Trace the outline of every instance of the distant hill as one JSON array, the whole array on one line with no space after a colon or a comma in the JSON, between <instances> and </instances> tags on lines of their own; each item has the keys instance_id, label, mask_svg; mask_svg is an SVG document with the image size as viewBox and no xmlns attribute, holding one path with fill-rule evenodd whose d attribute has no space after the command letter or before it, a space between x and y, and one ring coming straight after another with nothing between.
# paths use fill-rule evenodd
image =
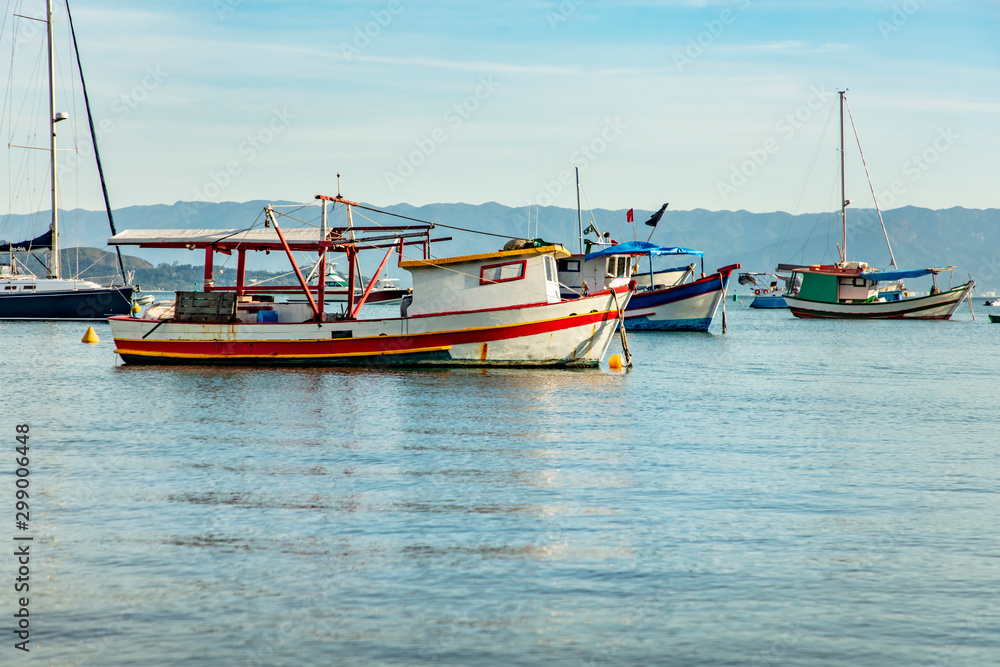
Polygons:
<instances>
[{"instance_id":1,"label":"distant hill","mask_svg":"<svg viewBox=\"0 0 1000 667\"><path fill-rule=\"evenodd\" d=\"M707 271L737 261L747 270L771 270L778 263L810 263L835 261L840 232L838 214L751 213L746 211L668 210L652 236L652 242L704 250ZM957 266L956 280L971 273L981 291L1000 290L1000 209L967 209L959 207L939 211L907 206L882 213L899 267ZM392 213L437 223L435 237L455 237L452 241L436 245L434 255L455 255L500 249L506 239L450 229L445 226L509 236L540 238L563 243L574 252L577 246L576 210L552 207L532 209L530 227L527 208L514 208L495 203L476 205L456 203L419 206L400 204L384 208ZM115 211L117 228L247 228L260 220L265 201L210 203L178 202L172 205L136 206ZM849 210L848 255L880 267L889 265L889 256L875 210ZM617 240L646 239L651 228L641 224L652 212L635 211L635 228L625 223L625 210L597 209L583 213L585 227L592 219L601 231L609 231ZM110 234L105 213L78 210L66 212L63 219L79 221L74 238L80 245L102 247ZM164 251L128 248L126 252L158 264L175 262L197 266L204 260L199 253L185 250ZM280 252L256 258L252 265L270 271L286 271L287 262ZM286 206L279 209L291 213L293 219L318 225L319 208ZM391 224L394 218L366 211L355 211L355 224ZM344 225L342 210L331 213L331 225ZM371 253L366 270L382 259ZM29 216L8 216L14 224ZM390 271L406 282L406 272ZM285 226L301 224L285 218Z\"/></svg>"}]
</instances>

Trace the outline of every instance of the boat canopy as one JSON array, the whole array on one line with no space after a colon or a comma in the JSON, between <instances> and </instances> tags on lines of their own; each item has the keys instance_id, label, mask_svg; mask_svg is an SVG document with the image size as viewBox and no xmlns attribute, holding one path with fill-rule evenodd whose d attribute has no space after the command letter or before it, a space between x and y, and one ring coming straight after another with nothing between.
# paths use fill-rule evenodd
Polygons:
<instances>
[{"instance_id":1,"label":"boat canopy","mask_svg":"<svg viewBox=\"0 0 1000 667\"><path fill-rule=\"evenodd\" d=\"M954 266L945 268L932 268L909 270L879 271L870 271L862 273L861 276L867 280L876 281L896 281L908 278L916 278L948 270L953 270Z\"/></svg>"},{"instance_id":2,"label":"boat canopy","mask_svg":"<svg viewBox=\"0 0 1000 667\"><path fill-rule=\"evenodd\" d=\"M691 255L703 257L705 252L677 247L665 247L647 242L632 241L605 247L601 250L586 254L585 261L600 257L615 255L646 255L650 256L671 255Z\"/></svg>"}]
</instances>

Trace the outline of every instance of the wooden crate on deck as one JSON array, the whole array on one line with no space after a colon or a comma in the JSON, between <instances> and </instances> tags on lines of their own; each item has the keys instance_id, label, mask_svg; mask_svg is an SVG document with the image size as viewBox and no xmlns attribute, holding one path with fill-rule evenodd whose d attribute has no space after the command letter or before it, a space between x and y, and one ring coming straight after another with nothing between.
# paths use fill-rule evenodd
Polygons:
<instances>
[{"instance_id":1,"label":"wooden crate on deck","mask_svg":"<svg viewBox=\"0 0 1000 667\"><path fill-rule=\"evenodd\" d=\"M236 294L232 292L184 292L178 291L176 295L176 300L174 320L179 321L211 323L228 323L236 320Z\"/></svg>"}]
</instances>

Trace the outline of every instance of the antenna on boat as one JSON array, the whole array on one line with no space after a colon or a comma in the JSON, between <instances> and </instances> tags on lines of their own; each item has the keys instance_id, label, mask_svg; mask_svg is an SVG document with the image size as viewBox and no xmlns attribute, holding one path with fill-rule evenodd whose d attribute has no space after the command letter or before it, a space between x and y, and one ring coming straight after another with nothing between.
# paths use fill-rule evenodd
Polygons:
<instances>
[{"instance_id":1,"label":"antenna on boat","mask_svg":"<svg viewBox=\"0 0 1000 667\"><path fill-rule=\"evenodd\" d=\"M840 248L841 262L846 264L847 258L846 210L850 202L846 198L845 173L845 153L844 130L844 115L845 95L847 88L838 92L839 96L840 114L840 131L841 175L841 195L842 209L841 213L842 221L842 244Z\"/></svg>"},{"instance_id":2,"label":"antenna on boat","mask_svg":"<svg viewBox=\"0 0 1000 667\"><path fill-rule=\"evenodd\" d=\"M341 175L338 171L336 175L337 179L337 196L341 198L341 194L340 179Z\"/></svg>"},{"instance_id":3,"label":"antenna on boat","mask_svg":"<svg viewBox=\"0 0 1000 667\"><path fill-rule=\"evenodd\" d=\"M575 166L577 192L578 226L579 250L580 255L584 254L583 243L583 237L582 214L580 192L579 168Z\"/></svg>"}]
</instances>

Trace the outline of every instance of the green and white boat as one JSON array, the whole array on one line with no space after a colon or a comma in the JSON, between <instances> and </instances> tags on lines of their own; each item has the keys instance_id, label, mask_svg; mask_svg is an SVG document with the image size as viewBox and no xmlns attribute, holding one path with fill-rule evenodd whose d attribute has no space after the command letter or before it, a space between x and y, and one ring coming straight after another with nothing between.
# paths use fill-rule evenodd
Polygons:
<instances>
[{"instance_id":1,"label":"green and white boat","mask_svg":"<svg viewBox=\"0 0 1000 667\"><path fill-rule=\"evenodd\" d=\"M842 238L838 245L839 261L831 265L814 265L794 269L793 273L801 276L801 283L796 293L784 295L784 299L794 316L802 318L874 319L949 319L974 287L974 280L943 291L937 286L937 275L943 272L953 272L955 267L931 268L912 270L898 270L884 225L882 225L891 260L890 270L871 269L866 263L847 260L847 242L846 209L850 202L846 198L844 172L844 123L845 91L839 91L840 101L841 200ZM879 283L898 283L905 279L927 276L932 276L932 285L927 295L909 296L910 292L901 288L892 291L892 296L887 298L887 292L880 294Z\"/></svg>"}]
</instances>

